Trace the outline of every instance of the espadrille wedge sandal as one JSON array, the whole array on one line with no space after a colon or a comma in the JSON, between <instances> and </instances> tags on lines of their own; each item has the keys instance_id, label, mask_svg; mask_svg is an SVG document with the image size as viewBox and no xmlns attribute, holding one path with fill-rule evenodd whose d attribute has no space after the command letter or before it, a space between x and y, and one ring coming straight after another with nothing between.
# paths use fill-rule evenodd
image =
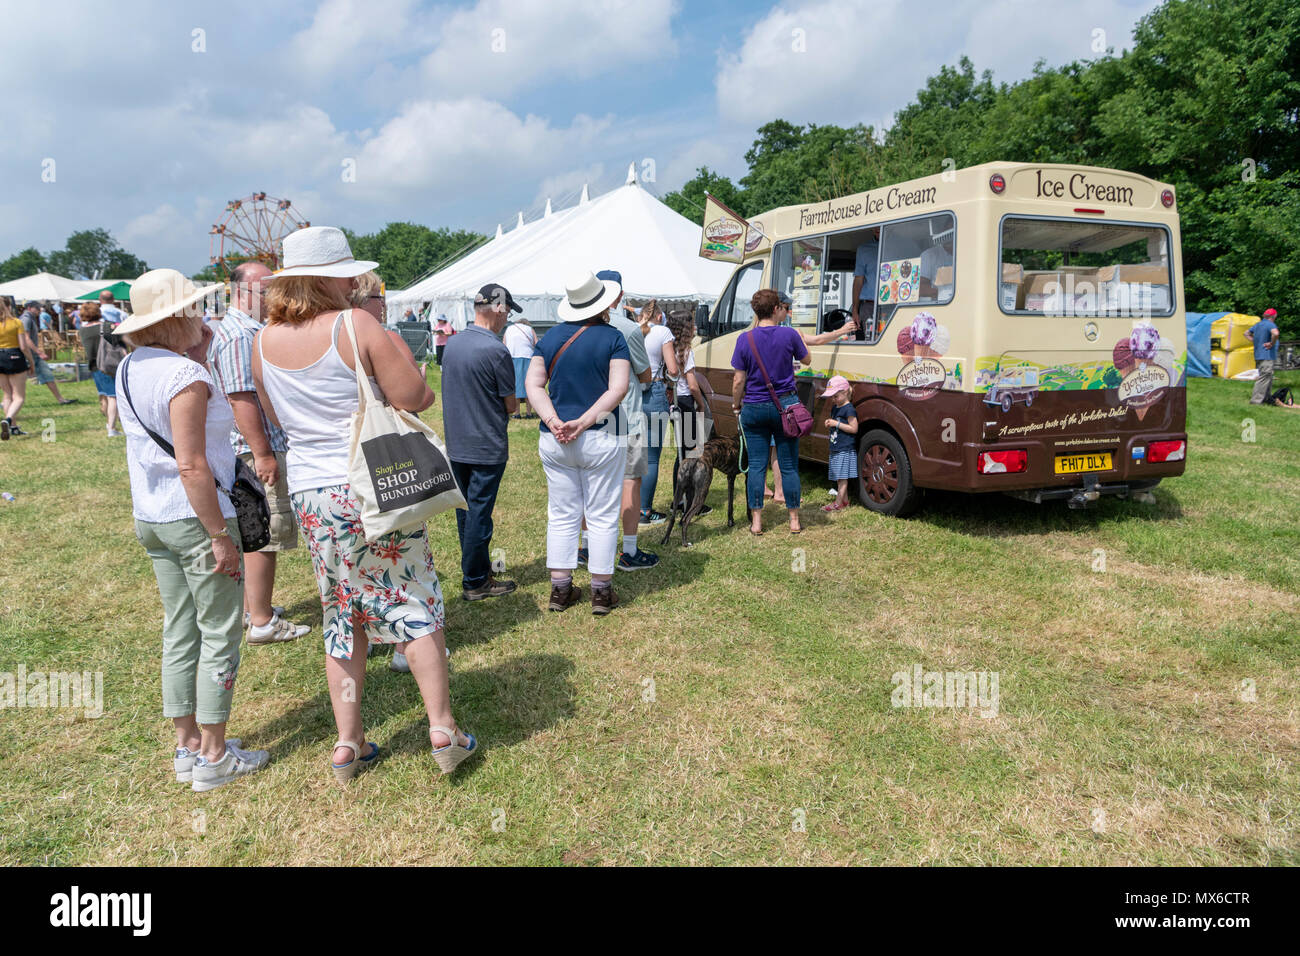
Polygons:
<instances>
[{"instance_id":1,"label":"espadrille wedge sandal","mask_svg":"<svg viewBox=\"0 0 1300 956\"><path fill-rule=\"evenodd\" d=\"M468 746L461 746L459 742L459 734L456 729L439 726L430 726L430 733L439 732L447 736L452 743L440 748L433 748L433 755L443 774L451 774L461 762L477 752L477 740L472 734L464 733L468 741Z\"/></svg>"},{"instance_id":2,"label":"espadrille wedge sandal","mask_svg":"<svg viewBox=\"0 0 1300 956\"><path fill-rule=\"evenodd\" d=\"M361 749L359 745L350 741L340 740L334 745L334 749L345 747L351 749L354 758L343 764L331 762L333 772L338 783L344 785L362 770L376 762L379 752L379 747L373 741L369 742L369 752L366 757L361 757Z\"/></svg>"}]
</instances>

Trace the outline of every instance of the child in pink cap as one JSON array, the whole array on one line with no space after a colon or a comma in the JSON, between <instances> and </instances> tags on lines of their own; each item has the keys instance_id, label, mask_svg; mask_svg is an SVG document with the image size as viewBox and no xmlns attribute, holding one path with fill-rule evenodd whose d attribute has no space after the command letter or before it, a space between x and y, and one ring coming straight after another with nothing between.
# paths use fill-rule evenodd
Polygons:
<instances>
[{"instance_id":1,"label":"child in pink cap","mask_svg":"<svg viewBox=\"0 0 1300 956\"><path fill-rule=\"evenodd\" d=\"M845 377L836 374L828 381L824 394L830 403L832 417L826 419L824 423L829 435L830 449L828 463L829 478L838 482L838 492L836 500L831 504L823 506L822 510L831 513L846 509L849 505L848 496L849 480L859 478L855 436L858 431L858 421L854 407L850 400L851 386Z\"/></svg>"}]
</instances>

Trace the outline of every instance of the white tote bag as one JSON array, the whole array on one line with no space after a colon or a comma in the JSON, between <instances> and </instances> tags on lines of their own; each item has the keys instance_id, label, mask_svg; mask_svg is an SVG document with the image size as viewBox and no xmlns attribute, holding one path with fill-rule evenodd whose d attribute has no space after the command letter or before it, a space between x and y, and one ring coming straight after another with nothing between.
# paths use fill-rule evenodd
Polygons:
<instances>
[{"instance_id":1,"label":"white tote bag","mask_svg":"<svg viewBox=\"0 0 1300 956\"><path fill-rule=\"evenodd\" d=\"M442 511L467 506L455 479L441 438L415 415L380 401L364 371L358 350L350 309L344 313L344 322L353 350L358 392L358 407L351 421L348 475L351 488L360 505L363 528L368 541L395 532L415 528Z\"/></svg>"}]
</instances>

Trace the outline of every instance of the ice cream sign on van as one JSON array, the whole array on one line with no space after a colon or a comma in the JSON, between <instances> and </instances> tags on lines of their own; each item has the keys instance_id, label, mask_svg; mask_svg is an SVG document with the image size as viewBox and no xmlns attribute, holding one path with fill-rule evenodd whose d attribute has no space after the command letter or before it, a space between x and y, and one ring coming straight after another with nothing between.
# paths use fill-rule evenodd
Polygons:
<instances>
[{"instance_id":1,"label":"ice cream sign on van","mask_svg":"<svg viewBox=\"0 0 1300 956\"><path fill-rule=\"evenodd\" d=\"M1155 197L1150 185L1140 180L1096 171L1071 171L1067 169L1030 168L1017 171L1013 176L1011 191L1013 198L1028 200L1070 202L1140 208L1151 206Z\"/></svg>"}]
</instances>

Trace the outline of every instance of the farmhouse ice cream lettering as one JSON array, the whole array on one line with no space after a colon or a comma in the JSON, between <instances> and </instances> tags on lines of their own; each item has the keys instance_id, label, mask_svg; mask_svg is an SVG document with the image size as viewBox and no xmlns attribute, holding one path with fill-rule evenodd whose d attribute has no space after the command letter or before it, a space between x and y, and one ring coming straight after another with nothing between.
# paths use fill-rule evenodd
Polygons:
<instances>
[{"instance_id":1,"label":"farmhouse ice cream lettering","mask_svg":"<svg viewBox=\"0 0 1300 956\"><path fill-rule=\"evenodd\" d=\"M1074 173L1065 179L1055 179L1045 174L1043 170L1036 170L1037 198L1062 199L1068 197L1072 199L1132 206L1134 191L1132 187L1092 182L1085 173Z\"/></svg>"},{"instance_id":2,"label":"farmhouse ice cream lettering","mask_svg":"<svg viewBox=\"0 0 1300 956\"><path fill-rule=\"evenodd\" d=\"M861 200L840 202L830 201L822 205L800 208L799 228L818 225L826 225L867 215L934 203L937 195L937 187L925 187L911 188L894 186L881 194L866 193Z\"/></svg>"}]
</instances>

